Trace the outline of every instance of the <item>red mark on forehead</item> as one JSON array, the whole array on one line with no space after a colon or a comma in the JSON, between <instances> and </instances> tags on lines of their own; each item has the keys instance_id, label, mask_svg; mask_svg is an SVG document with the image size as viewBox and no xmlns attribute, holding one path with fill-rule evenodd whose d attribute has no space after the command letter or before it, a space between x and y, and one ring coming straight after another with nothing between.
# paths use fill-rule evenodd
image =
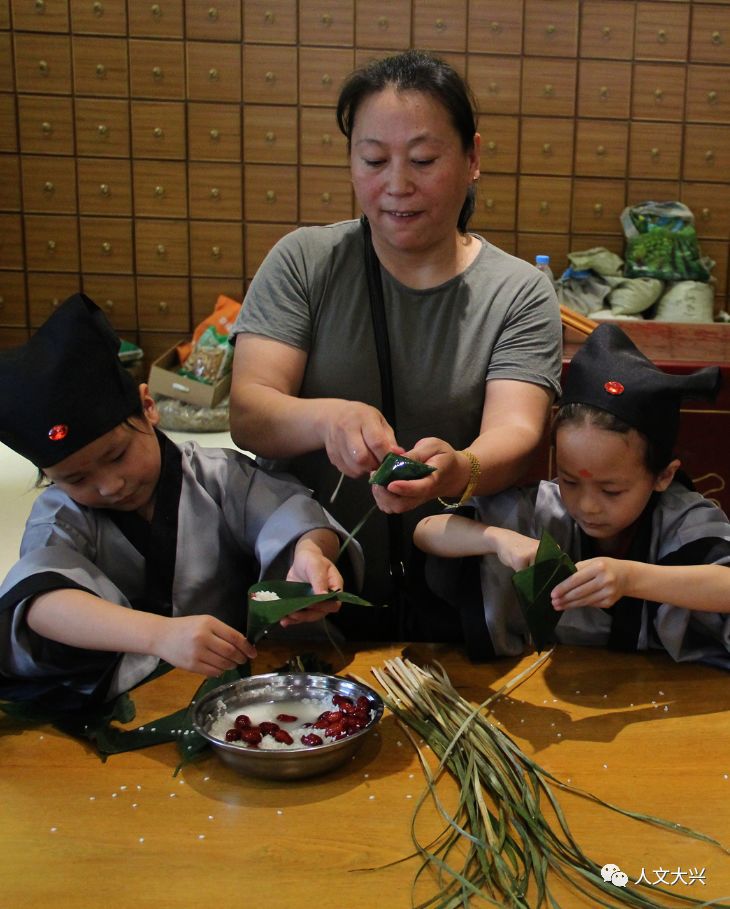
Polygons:
<instances>
[{"instance_id":1,"label":"red mark on forehead","mask_svg":"<svg viewBox=\"0 0 730 909\"><path fill-rule=\"evenodd\" d=\"M586 478L592 478L592 473L586 469L585 468L581 468L578 472L581 477Z\"/></svg>"}]
</instances>

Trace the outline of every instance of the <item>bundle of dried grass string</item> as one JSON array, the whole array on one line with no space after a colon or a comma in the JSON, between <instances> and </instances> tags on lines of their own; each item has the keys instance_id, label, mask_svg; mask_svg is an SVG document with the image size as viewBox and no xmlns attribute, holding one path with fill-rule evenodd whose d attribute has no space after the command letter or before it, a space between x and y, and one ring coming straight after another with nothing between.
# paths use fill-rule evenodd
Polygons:
<instances>
[{"instance_id":1,"label":"bundle of dried grass string","mask_svg":"<svg viewBox=\"0 0 730 909\"><path fill-rule=\"evenodd\" d=\"M424 668L401 658L387 661L382 669L371 669L386 693L385 703L403 725L419 755L428 784L417 803L411 823L411 836L422 863L413 883L413 892L423 872L432 868L440 890L418 905L418 909L432 906L441 909L482 904L523 909L538 909L544 905L560 909L548 877L555 874L594 905L607 907L728 906L717 902L704 902L653 886L650 891L670 901L658 902L643 889L626 889L607 884L600 875L601 865L586 855L571 833L554 789L570 792L627 817L713 844L727 853L727 849L711 837L669 821L623 809L560 780L525 755L513 740L487 719L487 705L520 683L551 655L547 653L478 706L467 701L456 691L440 664ZM422 844L416 832L416 818L430 795L447 825L433 842ZM445 806L436 788L437 780L448 769L461 787L457 808L451 813ZM433 772L412 730L423 739L441 762Z\"/></svg>"}]
</instances>

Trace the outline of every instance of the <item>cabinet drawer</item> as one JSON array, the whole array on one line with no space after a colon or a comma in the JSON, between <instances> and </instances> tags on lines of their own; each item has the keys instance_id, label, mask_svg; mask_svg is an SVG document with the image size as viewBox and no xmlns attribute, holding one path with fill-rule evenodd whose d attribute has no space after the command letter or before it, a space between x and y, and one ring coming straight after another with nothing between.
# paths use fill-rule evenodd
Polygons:
<instances>
[{"instance_id":1,"label":"cabinet drawer","mask_svg":"<svg viewBox=\"0 0 730 909\"><path fill-rule=\"evenodd\" d=\"M570 236L563 234L539 233L517 233L517 256L534 265L537 255L549 255L551 259L551 267L555 276L560 275L564 267L569 264L567 255L570 250Z\"/></svg>"},{"instance_id":2,"label":"cabinet drawer","mask_svg":"<svg viewBox=\"0 0 730 909\"><path fill-rule=\"evenodd\" d=\"M568 232L570 223L570 212L571 184L570 177L555 177L549 181L537 176L525 176L520 181L518 211L518 229L551 232Z\"/></svg>"},{"instance_id":3,"label":"cabinet drawer","mask_svg":"<svg viewBox=\"0 0 730 909\"><path fill-rule=\"evenodd\" d=\"M307 45L352 45L354 41L354 0L299 0L299 43Z\"/></svg>"},{"instance_id":4,"label":"cabinet drawer","mask_svg":"<svg viewBox=\"0 0 730 909\"><path fill-rule=\"evenodd\" d=\"M190 283L190 292L192 319L192 324L196 326L204 319L208 317L214 309L218 296L222 294L240 303L243 298L243 277L224 276L211 278L205 277L192 277Z\"/></svg>"},{"instance_id":5,"label":"cabinet drawer","mask_svg":"<svg viewBox=\"0 0 730 909\"><path fill-rule=\"evenodd\" d=\"M128 97L129 87L127 57L127 42L124 38L106 37L85 37L73 36L74 84L76 93L98 96L107 96Z\"/></svg>"},{"instance_id":6,"label":"cabinet drawer","mask_svg":"<svg viewBox=\"0 0 730 909\"><path fill-rule=\"evenodd\" d=\"M11 211L21 211L21 192L20 163L17 155L1 155L0 160L0 210ZM27 202L24 207L28 210Z\"/></svg>"},{"instance_id":7,"label":"cabinet drawer","mask_svg":"<svg viewBox=\"0 0 730 909\"><path fill-rule=\"evenodd\" d=\"M580 54L582 58L604 58L629 60L633 57L634 23L635 12L634 3L614 0L583 0L580 27Z\"/></svg>"},{"instance_id":8,"label":"cabinet drawer","mask_svg":"<svg viewBox=\"0 0 730 909\"><path fill-rule=\"evenodd\" d=\"M30 322L31 326L35 328L43 324L59 305L71 296L79 291L81 286L78 274L58 273L43 273L29 272L27 276L28 286L28 303Z\"/></svg>"},{"instance_id":9,"label":"cabinet drawer","mask_svg":"<svg viewBox=\"0 0 730 909\"><path fill-rule=\"evenodd\" d=\"M190 213L191 218L229 220L241 221L242 216L242 170L239 164L212 164L192 162L188 166Z\"/></svg>"},{"instance_id":10,"label":"cabinet drawer","mask_svg":"<svg viewBox=\"0 0 730 909\"><path fill-rule=\"evenodd\" d=\"M77 212L76 181L76 164L74 158L50 156L23 156L22 161L23 208L28 212L73 213Z\"/></svg>"},{"instance_id":11,"label":"cabinet drawer","mask_svg":"<svg viewBox=\"0 0 730 909\"><path fill-rule=\"evenodd\" d=\"M15 74L17 90L21 92L36 92L48 94L71 94L71 53L69 37L58 35L23 34L17 31L14 35L15 63Z\"/></svg>"},{"instance_id":12,"label":"cabinet drawer","mask_svg":"<svg viewBox=\"0 0 730 909\"><path fill-rule=\"evenodd\" d=\"M730 124L730 88L728 76L730 71L727 67L705 65L705 66L690 64L687 68L687 121L701 121Z\"/></svg>"},{"instance_id":13,"label":"cabinet drawer","mask_svg":"<svg viewBox=\"0 0 730 909\"><path fill-rule=\"evenodd\" d=\"M27 325L25 283L23 272L15 271L0 271L0 325L7 326L23 326Z\"/></svg>"},{"instance_id":14,"label":"cabinet drawer","mask_svg":"<svg viewBox=\"0 0 730 909\"><path fill-rule=\"evenodd\" d=\"M352 49L331 48L325 54L319 48L299 47L299 74L300 100L303 105L336 107L340 86L352 70L354 61Z\"/></svg>"},{"instance_id":15,"label":"cabinet drawer","mask_svg":"<svg viewBox=\"0 0 730 909\"><path fill-rule=\"evenodd\" d=\"M683 178L687 180L727 182L730 171L730 126L689 124L685 130L683 164Z\"/></svg>"},{"instance_id":16,"label":"cabinet drawer","mask_svg":"<svg viewBox=\"0 0 730 909\"><path fill-rule=\"evenodd\" d=\"M11 37L10 32L0 32L0 91L5 92L12 92L15 90L14 71Z\"/></svg>"},{"instance_id":17,"label":"cabinet drawer","mask_svg":"<svg viewBox=\"0 0 730 909\"><path fill-rule=\"evenodd\" d=\"M300 170L300 188L299 192L300 220L307 223L324 224L353 218L353 193L349 167L328 167L302 166Z\"/></svg>"},{"instance_id":18,"label":"cabinet drawer","mask_svg":"<svg viewBox=\"0 0 730 909\"><path fill-rule=\"evenodd\" d=\"M16 152L18 149L18 137L16 125L16 109L14 96L10 94L0 94L0 151L7 152Z\"/></svg>"},{"instance_id":19,"label":"cabinet drawer","mask_svg":"<svg viewBox=\"0 0 730 909\"><path fill-rule=\"evenodd\" d=\"M243 4L238 0L186 0L185 12L186 28L186 39L191 40L232 41L241 41L241 8Z\"/></svg>"},{"instance_id":20,"label":"cabinet drawer","mask_svg":"<svg viewBox=\"0 0 730 909\"><path fill-rule=\"evenodd\" d=\"M137 157L172 159L183 159L185 155L185 102L133 101L131 111L133 146L133 154Z\"/></svg>"},{"instance_id":21,"label":"cabinet drawer","mask_svg":"<svg viewBox=\"0 0 730 909\"><path fill-rule=\"evenodd\" d=\"M632 206L650 199L679 199L679 181L664 181L640 179L629 179L627 187L627 195L626 204Z\"/></svg>"},{"instance_id":22,"label":"cabinet drawer","mask_svg":"<svg viewBox=\"0 0 730 909\"><path fill-rule=\"evenodd\" d=\"M244 147L244 161L277 164L297 164L297 108L292 106L244 105L243 149Z\"/></svg>"},{"instance_id":23,"label":"cabinet drawer","mask_svg":"<svg viewBox=\"0 0 730 909\"><path fill-rule=\"evenodd\" d=\"M188 241L188 226L186 221L139 219L135 223L135 253L138 274L163 275L187 275L189 270Z\"/></svg>"},{"instance_id":24,"label":"cabinet drawer","mask_svg":"<svg viewBox=\"0 0 730 909\"><path fill-rule=\"evenodd\" d=\"M297 104L298 88L297 49L291 47L264 45L245 45L243 59L243 98L245 102L272 104Z\"/></svg>"},{"instance_id":25,"label":"cabinet drawer","mask_svg":"<svg viewBox=\"0 0 730 909\"><path fill-rule=\"evenodd\" d=\"M638 2L636 17L635 59L664 60L672 60L683 61L687 59L687 53L689 34L689 19L690 9L689 4L670 2Z\"/></svg>"},{"instance_id":26,"label":"cabinet drawer","mask_svg":"<svg viewBox=\"0 0 730 909\"><path fill-rule=\"evenodd\" d=\"M694 62L700 62L722 64L730 63L730 5L705 5L694 3L692 10L692 25L690 43L690 59Z\"/></svg>"},{"instance_id":27,"label":"cabinet drawer","mask_svg":"<svg viewBox=\"0 0 730 909\"><path fill-rule=\"evenodd\" d=\"M730 184L704 183L682 183L680 199L691 209L695 217L695 225L698 237L716 238L726 240L730 232Z\"/></svg>"},{"instance_id":28,"label":"cabinet drawer","mask_svg":"<svg viewBox=\"0 0 730 909\"><path fill-rule=\"evenodd\" d=\"M95 272L129 274L133 272L132 220L124 218L112 218L80 217L81 266L83 272Z\"/></svg>"},{"instance_id":29,"label":"cabinet drawer","mask_svg":"<svg viewBox=\"0 0 730 909\"><path fill-rule=\"evenodd\" d=\"M245 206L245 219L256 221L296 221L298 216L297 183L297 168L292 166L258 165L251 164L245 168L245 190L244 194Z\"/></svg>"},{"instance_id":30,"label":"cabinet drawer","mask_svg":"<svg viewBox=\"0 0 730 909\"><path fill-rule=\"evenodd\" d=\"M625 119L629 118L631 106L632 64L616 61L589 61L580 61L579 78L578 113L579 117L599 117Z\"/></svg>"},{"instance_id":31,"label":"cabinet drawer","mask_svg":"<svg viewBox=\"0 0 730 909\"><path fill-rule=\"evenodd\" d=\"M510 0L471 0L469 8L468 49L470 53L520 54L522 50L523 6Z\"/></svg>"},{"instance_id":32,"label":"cabinet drawer","mask_svg":"<svg viewBox=\"0 0 730 909\"><path fill-rule=\"evenodd\" d=\"M329 108L304 108L300 108L300 144L302 164L343 165L348 163L347 143L345 137L340 131L337 125L334 110Z\"/></svg>"},{"instance_id":33,"label":"cabinet drawer","mask_svg":"<svg viewBox=\"0 0 730 909\"><path fill-rule=\"evenodd\" d=\"M211 160L241 162L241 118L240 107L231 105L201 104L189 103L187 107L188 113L188 154L191 159L200 160Z\"/></svg>"},{"instance_id":34,"label":"cabinet drawer","mask_svg":"<svg viewBox=\"0 0 730 909\"><path fill-rule=\"evenodd\" d=\"M134 191L134 212L136 216L183 218L187 216L186 171L184 162L134 160L133 165Z\"/></svg>"},{"instance_id":35,"label":"cabinet drawer","mask_svg":"<svg viewBox=\"0 0 730 909\"><path fill-rule=\"evenodd\" d=\"M663 179L678 179L680 173L681 137L681 124L665 123L659 129L655 123L632 122L631 127L630 158L629 172L631 177L637 177Z\"/></svg>"},{"instance_id":36,"label":"cabinet drawer","mask_svg":"<svg viewBox=\"0 0 730 909\"><path fill-rule=\"evenodd\" d=\"M116 330L135 330L137 326L137 314L134 278L130 276L103 274L83 274L83 292L88 296L103 310Z\"/></svg>"},{"instance_id":37,"label":"cabinet drawer","mask_svg":"<svg viewBox=\"0 0 730 909\"><path fill-rule=\"evenodd\" d=\"M426 47L437 52L452 51L464 53L466 46L467 5L466 0L425 0L414 5L413 20L413 39L415 47Z\"/></svg>"},{"instance_id":38,"label":"cabinet drawer","mask_svg":"<svg viewBox=\"0 0 730 909\"><path fill-rule=\"evenodd\" d=\"M72 28L74 34L89 34L126 35L127 27L126 4L117 2L113 0L71 0L70 5Z\"/></svg>"},{"instance_id":39,"label":"cabinet drawer","mask_svg":"<svg viewBox=\"0 0 730 909\"><path fill-rule=\"evenodd\" d=\"M243 4L244 32L246 42L257 43L296 44L297 38L297 5L296 0L248 0Z\"/></svg>"},{"instance_id":40,"label":"cabinet drawer","mask_svg":"<svg viewBox=\"0 0 730 909\"><path fill-rule=\"evenodd\" d=\"M471 223L474 228L486 230L514 230L516 222L517 177L509 175L490 175L481 178L477 186L477 191L475 203L475 211Z\"/></svg>"},{"instance_id":41,"label":"cabinet drawer","mask_svg":"<svg viewBox=\"0 0 730 909\"><path fill-rule=\"evenodd\" d=\"M525 14L524 53L530 55L542 55L564 57L575 57L577 53L578 29L578 6L575 0L553 0L549 4L542 0L525 0Z\"/></svg>"},{"instance_id":42,"label":"cabinet drawer","mask_svg":"<svg viewBox=\"0 0 730 909\"><path fill-rule=\"evenodd\" d=\"M241 222L190 221L191 275L216 275L243 276L243 234Z\"/></svg>"},{"instance_id":43,"label":"cabinet drawer","mask_svg":"<svg viewBox=\"0 0 730 909\"><path fill-rule=\"evenodd\" d=\"M16 30L25 31L69 32L68 0L16 0L12 0L13 26Z\"/></svg>"},{"instance_id":44,"label":"cabinet drawer","mask_svg":"<svg viewBox=\"0 0 730 909\"><path fill-rule=\"evenodd\" d=\"M185 71L183 43L179 41L164 41L133 39L128 42L131 74L130 80L132 95L136 98L146 98L183 100L185 96Z\"/></svg>"},{"instance_id":45,"label":"cabinet drawer","mask_svg":"<svg viewBox=\"0 0 730 909\"><path fill-rule=\"evenodd\" d=\"M575 179L573 193L572 229L577 233L621 234L620 214L625 206L625 189L623 180L601 180Z\"/></svg>"},{"instance_id":46,"label":"cabinet drawer","mask_svg":"<svg viewBox=\"0 0 730 909\"><path fill-rule=\"evenodd\" d=\"M629 132L627 123L579 119L577 122L575 171L576 175L615 177L625 176Z\"/></svg>"},{"instance_id":47,"label":"cabinet drawer","mask_svg":"<svg viewBox=\"0 0 730 909\"><path fill-rule=\"evenodd\" d=\"M685 84L685 69L667 64L636 64L634 70L632 110L634 118L658 120L681 120L683 116Z\"/></svg>"},{"instance_id":48,"label":"cabinet drawer","mask_svg":"<svg viewBox=\"0 0 730 909\"><path fill-rule=\"evenodd\" d=\"M523 76L521 109L523 114L538 116L548 114L555 116L573 116L575 108L577 63L571 60L556 60L532 57L523 59Z\"/></svg>"},{"instance_id":49,"label":"cabinet drawer","mask_svg":"<svg viewBox=\"0 0 730 909\"><path fill-rule=\"evenodd\" d=\"M521 61L519 57L497 56L469 56L467 64L468 80L476 98L478 110L483 113L506 114L518 114L520 109L520 101Z\"/></svg>"},{"instance_id":50,"label":"cabinet drawer","mask_svg":"<svg viewBox=\"0 0 730 909\"><path fill-rule=\"evenodd\" d=\"M241 102L241 45L204 42L188 42L186 46L187 60L187 97L192 101Z\"/></svg>"},{"instance_id":51,"label":"cabinet drawer","mask_svg":"<svg viewBox=\"0 0 730 909\"><path fill-rule=\"evenodd\" d=\"M481 130L482 139L480 161L480 169L488 174L493 173L517 173L518 147L518 132L519 122L516 117L502 116L489 116Z\"/></svg>"},{"instance_id":52,"label":"cabinet drawer","mask_svg":"<svg viewBox=\"0 0 730 909\"><path fill-rule=\"evenodd\" d=\"M129 120L129 102L120 100L77 98L75 102L75 112L77 147L79 155L84 155L104 157L129 157L130 147Z\"/></svg>"},{"instance_id":53,"label":"cabinet drawer","mask_svg":"<svg viewBox=\"0 0 730 909\"><path fill-rule=\"evenodd\" d=\"M140 329L149 329L178 331L184 334L190 332L188 297L188 278L173 278L139 277L137 281L138 316Z\"/></svg>"},{"instance_id":54,"label":"cabinet drawer","mask_svg":"<svg viewBox=\"0 0 730 909\"><path fill-rule=\"evenodd\" d=\"M390 0L386 8L377 8L372 4L356 3L356 31L358 46L396 50L410 46L411 6L410 0Z\"/></svg>"},{"instance_id":55,"label":"cabinet drawer","mask_svg":"<svg viewBox=\"0 0 730 909\"><path fill-rule=\"evenodd\" d=\"M17 95L20 148L22 152L49 154L72 155L74 151L74 133L72 100L66 97L36 96Z\"/></svg>"},{"instance_id":56,"label":"cabinet drawer","mask_svg":"<svg viewBox=\"0 0 730 909\"><path fill-rule=\"evenodd\" d=\"M137 0L129 5L129 36L183 38L183 0Z\"/></svg>"},{"instance_id":57,"label":"cabinet drawer","mask_svg":"<svg viewBox=\"0 0 730 909\"><path fill-rule=\"evenodd\" d=\"M132 212L132 187L129 161L123 159L110 168L109 159L79 158L77 162L78 172L79 209L81 214L119 216L130 216Z\"/></svg>"},{"instance_id":58,"label":"cabinet drawer","mask_svg":"<svg viewBox=\"0 0 730 909\"><path fill-rule=\"evenodd\" d=\"M247 223L245 241L245 277L249 279L253 276L266 255L279 239L296 228L296 223Z\"/></svg>"},{"instance_id":59,"label":"cabinet drawer","mask_svg":"<svg viewBox=\"0 0 730 909\"><path fill-rule=\"evenodd\" d=\"M525 173L535 173L565 175L571 174L573 167L574 121L570 119L552 118L526 118L522 119L522 130L520 142L520 168Z\"/></svg>"},{"instance_id":60,"label":"cabinet drawer","mask_svg":"<svg viewBox=\"0 0 730 909\"><path fill-rule=\"evenodd\" d=\"M76 217L49 215L42 215L26 215L24 219L25 233L25 245L27 265L30 270L46 271L79 272L79 255Z\"/></svg>"}]
</instances>

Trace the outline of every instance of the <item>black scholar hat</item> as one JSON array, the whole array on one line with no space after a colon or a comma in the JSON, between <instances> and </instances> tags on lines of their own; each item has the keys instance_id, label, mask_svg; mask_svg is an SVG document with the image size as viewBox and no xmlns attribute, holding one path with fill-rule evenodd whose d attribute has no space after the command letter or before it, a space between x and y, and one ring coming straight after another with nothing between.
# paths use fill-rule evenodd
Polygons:
<instances>
[{"instance_id":1,"label":"black scholar hat","mask_svg":"<svg viewBox=\"0 0 730 909\"><path fill-rule=\"evenodd\" d=\"M590 405L607 412L644 434L655 446L659 455L669 463L679 427L679 412L682 399L694 397L713 398L719 387L721 378L718 366L706 367L686 375L670 374L661 370L640 351L622 329L612 323L601 323L589 336L572 358L559 405L578 403Z\"/></svg>"},{"instance_id":2,"label":"black scholar hat","mask_svg":"<svg viewBox=\"0 0 730 909\"><path fill-rule=\"evenodd\" d=\"M22 347L0 351L0 440L40 468L51 467L111 430L140 409L139 386L124 368L118 357L120 341L104 314L88 297L79 293L67 299Z\"/></svg>"}]
</instances>

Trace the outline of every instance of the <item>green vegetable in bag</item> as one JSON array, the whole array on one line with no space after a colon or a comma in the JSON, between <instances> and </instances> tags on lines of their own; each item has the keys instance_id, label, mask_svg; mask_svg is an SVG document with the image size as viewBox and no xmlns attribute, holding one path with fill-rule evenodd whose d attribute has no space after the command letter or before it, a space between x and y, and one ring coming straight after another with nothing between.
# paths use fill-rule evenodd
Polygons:
<instances>
[{"instance_id":1,"label":"green vegetable in bag","mask_svg":"<svg viewBox=\"0 0 730 909\"><path fill-rule=\"evenodd\" d=\"M369 481L371 485L387 486L391 482L398 480L410 480L423 478L434 472L436 468L419 461L414 460L402 455L390 452L385 457L378 468L372 475Z\"/></svg>"}]
</instances>

